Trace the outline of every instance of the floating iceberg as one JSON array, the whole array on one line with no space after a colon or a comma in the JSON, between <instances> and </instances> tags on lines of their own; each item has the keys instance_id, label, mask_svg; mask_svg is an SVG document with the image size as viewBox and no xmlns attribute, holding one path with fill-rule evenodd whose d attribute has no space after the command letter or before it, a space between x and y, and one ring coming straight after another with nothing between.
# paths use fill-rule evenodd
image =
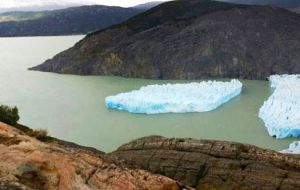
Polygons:
<instances>
[{"instance_id":1,"label":"floating iceberg","mask_svg":"<svg viewBox=\"0 0 300 190\"><path fill-rule=\"evenodd\" d=\"M279 139L287 137L296 137L300 136L300 75L274 75L269 78L271 86L275 88L274 92L267 101L265 101L259 112L259 117L264 121L270 135L275 136Z\"/></svg>"},{"instance_id":2,"label":"floating iceberg","mask_svg":"<svg viewBox=\"0 0 300 190\"><path fill-rule=\"evenodd\" d=\"M269 81L270 81L272 89L273 88L275 88L280 85L289 85L291 83L300 83L300 75L289 75L286 74L282 75L273 75L269 77Z\"/></svg>"},{"instance_id":3,"label":"floating iceberg","mask_svg":"<svg viewBox=\"0 0 300 190\"><path fill-rule=\"evenodd\" d=\"M292 154L300 154L300 141L296 141L294 142L289 145L289 149L284 150L280 151L281 153Z\"/></svg>"},{"instance_id":4,"label":"floating iceberg","mask_svg":"<svg viewBox=\"0 0 300 190\"><path fill-rule=\"evenodd\" d=\"M210 81L197 83L181 84L150 85L143 87L137 90L108 97L105 99L106 107L108 108L120 110L125 110L132 113L143 113L147 114L170 113L202 112L210 111L215 109L241 93L242 89L242 83L238 80L233 79L229 82L224 82Z\"/></svg>"}]
</instances>

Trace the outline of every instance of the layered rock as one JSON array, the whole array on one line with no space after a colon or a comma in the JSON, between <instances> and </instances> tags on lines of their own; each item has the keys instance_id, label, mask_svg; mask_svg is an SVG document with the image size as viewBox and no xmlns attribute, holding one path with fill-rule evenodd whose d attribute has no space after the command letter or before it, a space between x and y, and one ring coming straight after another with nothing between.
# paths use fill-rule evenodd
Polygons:
<instances>
[{"instance_id":1,"label":"layered rock","mask_svg":"<svg viewBox=\"0 0 300 190\"><path fill-rule=\"evenodd\" d=\"M0 123L0 189L29 190L50 190L54 189L65 190L145 190L176 190L185 189L212 190L250 190L254 189L265 190L300 189L300 156L287 155L249 145L217 141L185 139L170 139L156 136L136 140L122 146L115 152L107 154L88 148L60 141L42 142L26 135L13 127Z\"/></svg>"},{"instance_id":2,"label":"layered rock","mask_svg":"<svg viewBox=\"0 0 300 190\"><path fill-rule=\"evenodd\" d=\"M168 2L130 19L126 22L89 35L73 47L59 54L52 59L48 60L43 64L31 69L42 71L71 74L90 75L112 75L128 77L163 79L184 79L223 78L266 79L270 74L300 73L300 15L284 9L267 6L257 6L232 4L207 0L177 0Z\"/></svg>"},{"instance_id":3,"label":"layered rock","mask_svg":"<svg viewBox=\"0 0 300 190\"><path fill-rule=\"evenodd\" d=\"M52 190L56 189L63 190L87 190L91 189L110 190L174 190L181 189L177 182L166 177L151 174L142 170L132 170L121 167L112 160L100 152L92 151L88 149L77 147L53 143L44 143L39 141L24 134L18 130L0 122L0 189L10 189L19 190L23 189Z\"/></svg>"},{"instance_id":4,"label":"layered rock","mask_svg":"<svg viewBox=\"0 0 300 190\"><path fill-rule=\"evenodd\" d=\"M262 149L254 146L228 142L204 140L182 139L169 139L161 137L149 137L136 140L122 146L110 155L124 159L124 164L128 167L148 170L154 173L161 174L180 181L199 190L248 190L252 189L267 190L283 190L287 189L292 190L300 189L300 158L295 156L285 155L274 151Z\"/></svg>"}]
</instances>

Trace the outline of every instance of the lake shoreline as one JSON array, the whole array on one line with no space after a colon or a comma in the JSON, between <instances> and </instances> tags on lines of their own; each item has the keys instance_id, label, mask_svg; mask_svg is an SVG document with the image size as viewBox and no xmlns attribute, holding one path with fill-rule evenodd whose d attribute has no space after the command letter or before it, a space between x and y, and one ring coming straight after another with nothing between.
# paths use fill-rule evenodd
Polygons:
<instances>
[{"instance_id":1,"label":"lake shoreline","mask_svg":"<svg viewBox=\"0 0 300 190\"><path fill-rule=\"evenodd\" d=\"M279 140L269 136L263 122L258 117L258 110L271 94L272 90L267 81L260 81L240 80L244 84L243 93L212 112L202 113L176 114L166 114L151 116L108 110L105 106L105 98L112 95L137 89L142 86L154 84L198 82L202 80L160 80L138 79L104 76L79 76L29 71L28 69L52 57L59 52L69 48L82 39L85 36L68 36L64 37L43 37L0 39L0 43L4 45L0 49L1 68L0 77L0 88L7 93L0 94L1 103L12 106L16 105L20 111L21 118L20 122L35 129L44 128L48 130L50 135L62 139L109 152L130 140L151 135L158 135L167 137L226 140L251 144L270 149L279 150L287 148L289 144L295 140L291 138Z\"/></svg>"}]
</instances>

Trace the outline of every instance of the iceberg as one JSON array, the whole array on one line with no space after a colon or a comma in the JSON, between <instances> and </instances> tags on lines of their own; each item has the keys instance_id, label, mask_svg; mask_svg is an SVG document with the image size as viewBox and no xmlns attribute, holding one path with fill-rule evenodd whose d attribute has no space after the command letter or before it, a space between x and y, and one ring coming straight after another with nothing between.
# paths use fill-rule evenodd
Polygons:
<instances>
[{"instance_id":1,"label":"iceberg","mask_svg":"<svg viewBox=\"0 0 300 190\"><path fill-rule=\"evenodd\" d=\"M259 116L264 122L267 128L270 135L280 139L288 137L300 137L300 75L274 75L269 78L271 85L271 87L275 88L274 92L259 110Z\"/></svg>"},{"instance_id":2,"label":"iceberg","mask_svg":"<svg viewBox=\"0 0 300 190\"><path fill-rule=\"evenodd\" d=\"M164 113L175 113L198 112L205 112L213 110L230 100L241 93L243 84L238 80L234 79L228 82L206 81L197 83L196 82L185 84L177 84L151 85L139 88L141 89L125 93L118 94L114 96L110 96L105 99L106 107L111 109L124 110L133 113L155 114Z\"/></svg>"},{"instance_id":3,"label":"iceberg","mask_svg":"<svg viewBox=\"0 0 300 190\"><path fill-rule=\"evenodd\" d=\"M288 149L280 151L281 153L290 154L300 154L300 141L294 141L294 142L290 144Z\"/></svg>"},{"instance_id":4,"label":"iceberg","mask_svg":"<svg viewBox=\"0 0 300 190\"><path fill-rule=\"evenodd\" d=\"M270 84L271 82L271 87L274 88L275 88L280 85L289 85L291 83L300 83L300 75L289 75L286 74L282 75L271 75L269 78Z\"/></svg>"}]
</instances>

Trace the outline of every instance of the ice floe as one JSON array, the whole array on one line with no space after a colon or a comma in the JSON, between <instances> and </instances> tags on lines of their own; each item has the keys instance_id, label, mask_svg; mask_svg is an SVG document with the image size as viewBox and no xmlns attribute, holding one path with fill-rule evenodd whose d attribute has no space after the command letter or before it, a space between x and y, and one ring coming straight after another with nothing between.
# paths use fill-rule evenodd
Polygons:
<instances>
[{"instance_id":1,"label":"ice floe","mask_svg":"<svg viewBox=\"0 0 300 190\"><path fill-rule=\"evenodd\" d=\"M294 141L294 142L290 144L288 149L280 151L281 153L292 154L300 154L300 141Z\"/></svg>"},{"instance_id":2,"label":"ice floe","mask_svg":"<svg viewBox=\"0 0 300 190\"><path fill-rule=\"evenodd\" d=\"M292 83L300 83L300 75L289 75L286 74L282 75L271 75L269 78L270 83L272 88L275 88L280 85L288 85Z\"/></svg>"},{"instance_id":3,"label":"ice floe","mask_svg":"<svg viewBox=\"0 0 300 190\"><path fill-rule=\"evenodd\" d=\"M259 117L263 120L268 131L271 136L275 136L279 139L287 137L296 137L300 136L300 75L274 75L269 78L272 87L276 88L273 93L260 109L259 113Z\"/></svg>"},{"instance_id":4,"label":"ice floe","mask_svg":"<svg viewBox=\"0 0 300 190\"><path fill-rule=\"evenodd\" d=\"M175 113L198 112L204 112L213 110L241 93L242 89L242 83L238 80L234 79L228 82L208 81L196 83L196 82L185 84L176 84L154 85L145 86L137 90L108 97L105 99L106 107L111 109L124 110L133 113L158 114L159 113Z\"/></svg>"}]
</instances>

